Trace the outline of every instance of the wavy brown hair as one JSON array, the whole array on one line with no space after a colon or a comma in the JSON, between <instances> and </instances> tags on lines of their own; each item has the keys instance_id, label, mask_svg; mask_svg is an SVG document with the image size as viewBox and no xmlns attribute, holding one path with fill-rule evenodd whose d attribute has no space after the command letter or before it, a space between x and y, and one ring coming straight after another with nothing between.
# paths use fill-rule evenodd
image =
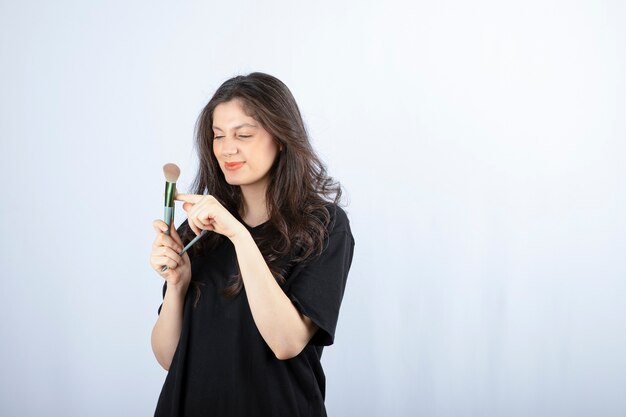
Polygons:
<instances>
[{"instance_id":1,"label":"wavy brown hair","mask_svg":"<svg viewBox=\"0 0 626 417\"><path fill-rule=\"evenodd\" d=\"M328 176L325 166L313 150L300 112L294 97L286 85L278 79L265 73L255 72L245 76L237 76L228 80L221 85L199 115L195 129L196 145L199 157L199 169L192 186L195 194L211 194L241 222L243 200L240 187L228 184L213 152L213 112L219 104L235 100L241 103L246 114L260 123L282 150L278 154L270 170L266 199L269 220L255 240L272 273L279 283L284 283L283 271L278 265L278 260L285 255L293 256L292 262L305 262L321 252L331 218L328 202L338 204L341 198L341 185ZM214 247L226 238L218 234L209 233L192 248L197 253ZM233 297L240 293L243 283L239 272L224 290L225 296ZM196 235L188 226L183 233L183 240L190 240Z\"/></svg>"}]
</instances>

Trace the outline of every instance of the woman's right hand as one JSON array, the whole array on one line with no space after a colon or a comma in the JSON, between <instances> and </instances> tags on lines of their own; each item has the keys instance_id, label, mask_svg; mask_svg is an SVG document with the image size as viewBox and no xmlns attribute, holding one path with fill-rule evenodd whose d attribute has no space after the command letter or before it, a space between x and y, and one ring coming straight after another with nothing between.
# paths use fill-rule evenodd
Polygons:
<instances>
[{"instance_id":1,"label":"woman's right hand","mask_svg":"<svg viewBox=\"0 0 626 417\"><path fill-rule=\"evenodd\" d=\"M153 226L157 235L152 247L150 258L150 265L158 274L166 280L169 288L176 287L187 288L191 279L191 263L188 255L186 252L181 256L177 255L182 251L184 245L174 226L174 222L171 224L169 236L164 233L168 228L167 224L163 221L158 219L153 221ZM165 265L169 268L164 272L160 272Z\"/></svg>"}]
</instances>

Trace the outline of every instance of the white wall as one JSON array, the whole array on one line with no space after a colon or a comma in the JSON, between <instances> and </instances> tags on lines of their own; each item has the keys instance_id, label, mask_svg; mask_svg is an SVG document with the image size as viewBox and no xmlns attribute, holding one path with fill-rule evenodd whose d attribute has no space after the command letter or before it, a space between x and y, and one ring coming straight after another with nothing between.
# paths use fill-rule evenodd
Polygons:
<instances>
[{"instance_id":1,"label":"white wall","mask_svg":"<svg viewBox=\"0 0 626 417\"><path fill-rule=\"evenodd\" d=\"M477 1L345 2L230 2L112 1L3 2L0 6L0 119L2 196L0 322L0 415L5 416L151 416L165 375L151 355L149 336L161 298L161 280L148 266L153 220L162 216L163 163L176 161L183 169L178 189L188 189L197 164L192 145L195 119L216 88L229 77L257 70L282 78L297 98L318 151L348 191L356 251L334 345L325 350L323 361L328 379L327 407L330 416L622 416L626 414L626 262L626 142L626 8L624 2L533 0L524 2Z\"/></svg>"}]
</instances>

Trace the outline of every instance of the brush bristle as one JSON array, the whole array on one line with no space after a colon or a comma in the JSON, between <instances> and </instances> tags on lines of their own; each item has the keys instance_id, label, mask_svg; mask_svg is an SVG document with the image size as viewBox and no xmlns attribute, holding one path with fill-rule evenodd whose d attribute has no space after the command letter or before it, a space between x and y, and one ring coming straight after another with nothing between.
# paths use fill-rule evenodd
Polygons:
<instances>
[{"instance_id":1,"label":"brush bristle","mask_svg":"<svg viewBox=\"0 0 626 417\"><path fill-rule=\"evenodd\" d=\"M168 163L163 166L163 171L167 182L176 183L180 175L180 171L179 167L175 164L171 163Z\"/></svg>"}]
</instances>

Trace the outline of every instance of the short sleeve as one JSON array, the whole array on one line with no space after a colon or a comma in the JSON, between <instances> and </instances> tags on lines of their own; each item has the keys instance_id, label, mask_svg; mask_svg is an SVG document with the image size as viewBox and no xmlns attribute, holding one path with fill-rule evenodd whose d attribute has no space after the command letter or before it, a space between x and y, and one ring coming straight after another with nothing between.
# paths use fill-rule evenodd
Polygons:
<instances>
[{"instance_id":1,"label":"short sleeve","mask_svg":"<svg viewBox=\"0 0 626 417\"><path fill-rule=\"evenodd\" d=\"M311 319L319 328L309 343L313 345L327 346L333 344L336 325L349 271L353 257L354 241L345 212L340 208L335 206L332 227L325 241L322 253L308 262L295 266L287 281L285 292L299 311Z\"/></svg>"}]
</instances>

